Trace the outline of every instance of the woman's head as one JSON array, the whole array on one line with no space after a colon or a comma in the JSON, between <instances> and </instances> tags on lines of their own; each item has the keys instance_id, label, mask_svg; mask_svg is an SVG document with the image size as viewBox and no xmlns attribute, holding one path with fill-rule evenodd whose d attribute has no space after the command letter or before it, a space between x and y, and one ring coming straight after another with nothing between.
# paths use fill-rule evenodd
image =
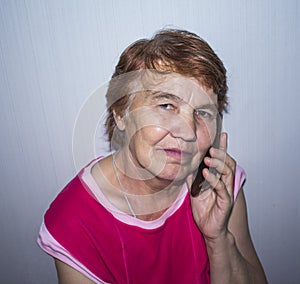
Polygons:
<instances>
[{"instance_id":1,"label":"woman's head","mask_svg":"<svg viewBox=\"0 0 300 284\"><path fill-rule=\"evenodd\" d=\"M121 145L123 137L120 131L116 130L115 116L123 117L126 113L136 94L132 89L131 85L144 70L157 70L158 73L176 73L184 77L196 79L205 89L212 90L217 97L217 106L220 116L226 110L227 102L227 95L226 71L222 62L207 43L195 34L181 30L160 30L152 39L143 39L136 42L131 45L122 53L111 80L107 94L108 116L106 123L107 131L110 141L114 138L113 145Z\"/></svg>"}]
</instances>

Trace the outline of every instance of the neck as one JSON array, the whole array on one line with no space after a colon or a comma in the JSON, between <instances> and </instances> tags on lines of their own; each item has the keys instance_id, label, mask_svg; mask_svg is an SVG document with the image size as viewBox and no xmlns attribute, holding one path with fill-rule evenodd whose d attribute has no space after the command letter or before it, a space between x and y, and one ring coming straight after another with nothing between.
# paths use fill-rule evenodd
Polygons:
<instances>
[{"instance_id":1,"label":"neck","mask_svg":"<svg viewBox=\"0 0 300 284\"><path fill-rule=\"evenodd\" d=\"M130 159L125 159L122 152L118 152L113 158L115 163L115 168L120 185L120 189L124 192L125 196L124 197L128 204L132 215L144 220L152 220L158 218L176 199L183 185L183 182L175 182L168 180L161 179L157 177L150 177L148 171L145 179L145 169L137 168Z\"/></svg>"}]
</instances>

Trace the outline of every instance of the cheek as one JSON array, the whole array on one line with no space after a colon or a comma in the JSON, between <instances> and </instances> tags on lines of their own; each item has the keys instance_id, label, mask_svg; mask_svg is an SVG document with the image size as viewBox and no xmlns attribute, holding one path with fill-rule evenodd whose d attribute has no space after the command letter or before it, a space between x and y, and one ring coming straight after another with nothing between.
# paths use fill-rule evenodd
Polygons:
<instances>
[{"instance_id":1,"label":"cheek","mask_svg":"<svg viewBox=\"0 0 300 284\"><path fill-rule=\"evenodd\" d=\"M159 126L150 126L149 127L145 127L142 131L144 140L146 141L149 146L154 146L164 139L164 138L168 133L169 132L165 129Z\"/></svg>"},{"instance_id":2,"label":"cheek","mask_svg":"<svg viewBox=\"0 0 300 284\"><path fill-rule=\"evenodd\" d=\"M161 120L161 118L145 107L144 109L138 109L131 113L130 117L127 122L126 133L127 131L127 141L131 141L137 137L145 141L149 141L150 144L152 139L153 142L161 137L165 136L167 131L163 126L167 124Z\"/></svg>"},{"instance_id":3,"label":"cheek","mask_svg":"<svg viewBox=\"0 0 300 284\"><path fill-rule=\"evenodd\" d=\"M197 129L198 145L200 152L207 151L208 149L213 143L215 139L217 130L216 123L213 122L209 123L202 122L198 125Z\"/></svg>"},{"instance_id":4,"label":"cheek","mask_svg":"<svg viewBox=\"0 0 300 284\"><path fill-rule=\"evenodd\" d=\"M132 135L132 139L130 139L133 143L133 140L136 147L147 146L154 146L158 143L168 134L167 130L161 127L157 126L148 126L146 127L142 127L141 129L137 129L134 134L133 132Z\"/></svg>"},{"instance_id":5,"label":"cheek","mask_svg":"<svg viewBox=\"0 0 300 284\"><path fill-rule=\"evenodd\" d=\"M145 127L137 131L131 138L129 144L129 148L134 158L138 163L138 164L144 168L147 168L156 173L161 172L165 163L165 156L158 153L156 150L160 143L168 133L167 131L162 128L155 126L157 127Z\"/></svg>"}]
</instances>

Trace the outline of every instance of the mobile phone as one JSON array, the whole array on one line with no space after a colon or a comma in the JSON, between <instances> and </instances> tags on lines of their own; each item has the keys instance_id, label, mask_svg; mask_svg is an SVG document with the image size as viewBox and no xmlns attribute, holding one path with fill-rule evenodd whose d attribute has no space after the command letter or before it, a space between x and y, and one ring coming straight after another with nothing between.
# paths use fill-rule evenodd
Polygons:
<instances>
[{"instance_id":1,"label":"mobile phone","mask_svg":"<svg viewBox=\"0 0 300 284\"><path fill-rule=\"evenodd\" d=\"M195 179L191 187L191 195L194 197L198 195L199 195L199 193L204 191L210 188L210 186L203 176L202 172L204 168L208 168L205 164L204 162L204 158L207 157L211 157L209 153L209 148L198 168L197 174ZM216 119L216 123L217 129L215 138L213 143L211 147L218 148L219 148L221 130L222 128L222 120L221 115L218 115ZM209 168L210 173L211 172L215 174L218 172L213 168Z\"/></svg>"}]
</instances>

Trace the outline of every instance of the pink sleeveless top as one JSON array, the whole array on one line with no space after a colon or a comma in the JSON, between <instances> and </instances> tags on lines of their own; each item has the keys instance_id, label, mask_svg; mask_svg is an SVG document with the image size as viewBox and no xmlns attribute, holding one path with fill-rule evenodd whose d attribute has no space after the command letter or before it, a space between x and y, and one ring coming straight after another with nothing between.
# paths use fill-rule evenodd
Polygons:
<instances>
[{"instance_id":1,"label":"pink sleeveless top","mask_svg":"<svg viewBox=\"0 0 300 284\"><path fill-rule=\"evenodd\" d=\"M203 237L193 220L189 196L187 187L183 186L176 200L161 217L153 221L145 221L134 218L116 209L104 196L91 175L91 168L99 159L94 161L80 172L59 194L50 206L45 215L38 239L38 243L43 250L52 256L66 263L77 270L96 283L210 283L209 262L205 244ZM245 172L238 166L235 176L235 198L245 178Z\"/></svg>"}]
</instances>

